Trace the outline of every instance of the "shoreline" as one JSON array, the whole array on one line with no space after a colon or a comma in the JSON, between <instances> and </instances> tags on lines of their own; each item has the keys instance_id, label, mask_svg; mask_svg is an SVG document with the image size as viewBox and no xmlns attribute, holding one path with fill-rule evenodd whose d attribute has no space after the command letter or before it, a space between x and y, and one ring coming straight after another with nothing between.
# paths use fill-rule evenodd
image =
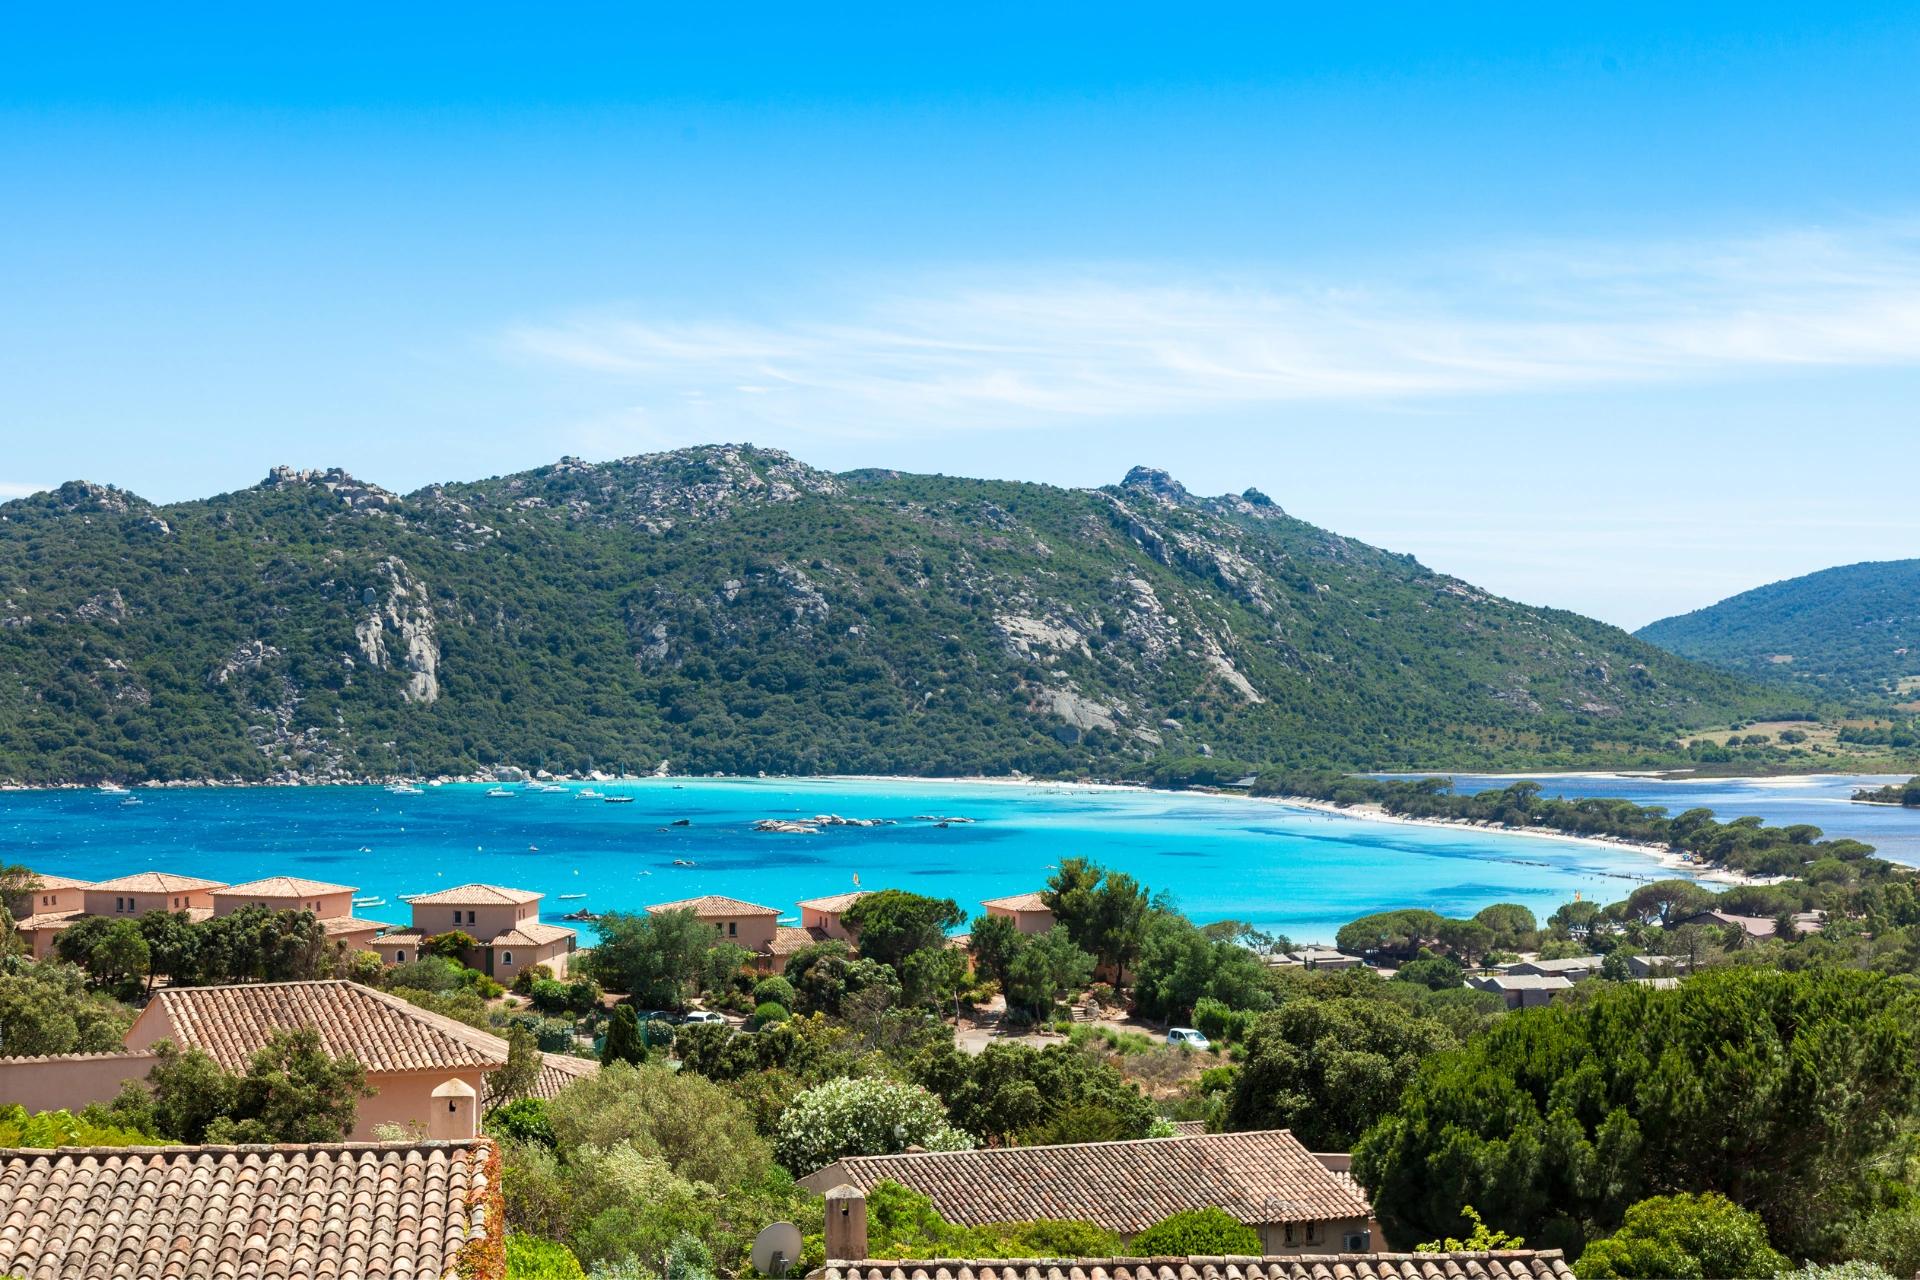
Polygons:
<instances>
[{"instance_id":1,"label":"shoreline","mask_svg":"<svg viewBox=\"0 0 1920 1280\"><path fill-rule=\"evenodd\" d=\"M1634 853L1654 859L1658 866L1699 882L1726 885L1768 885L1782 882L1792 877L1761 877L1694 861L1664 845L1648 844L1619 838L1562 832L1543 828L1520 828L1460 819L1424 818L1390 814L1376 804L1344 806L1305 797L1248 797L1273 801L1285 806L1370 821L1538 838Z\"/></svg>"}]
</instances>

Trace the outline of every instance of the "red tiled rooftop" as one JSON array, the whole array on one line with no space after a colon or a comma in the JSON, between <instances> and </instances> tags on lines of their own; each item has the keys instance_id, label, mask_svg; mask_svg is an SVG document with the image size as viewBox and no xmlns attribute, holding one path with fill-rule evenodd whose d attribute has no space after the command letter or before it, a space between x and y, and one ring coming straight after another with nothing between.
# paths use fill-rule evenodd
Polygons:
<instances>
[{"instance_id":1,"label":"red tiled rooftop","mask_svg":"<svg viewBox=\"0 0 1920 1280\"><path fill-rule=\"evenodd\" d=\"M470 883L406 899L412 905L455 905L464 906L517 905L539 901L543 895L532 891L480 883Z\"/></svg>"},{"instance_id":2,"label":"red tiled rooftop","mask_svg":"<svg viewBox=\"0 0 1920 1280\"><path fill-rule=\"evenodd\" d=\"M0 1273L44 1280L181 1280L216 1277L280 1280L445 1280L470 1273L460 1265L469 1242L497 1240L504 1225L493 1214L496 1153L489 1141L458 1142L295 1144L271 1146L0 1149ZM479 1280L498 1280L484 1247L474 1259Z\"/></svg>"},{"instance_id":3,"label":"red tiled rooftop","mask_svg":"<svg viewBox=\"0 0 1920 1280\"><path fill-rule=\"evenodd\" d=\"M776 909L721 895L705 895L697 897L649 905L646 909L653 914L679 910L692 910L701 917L721 916L769 915L778 917L779 913Z\"/></svg>"}]
</instances>

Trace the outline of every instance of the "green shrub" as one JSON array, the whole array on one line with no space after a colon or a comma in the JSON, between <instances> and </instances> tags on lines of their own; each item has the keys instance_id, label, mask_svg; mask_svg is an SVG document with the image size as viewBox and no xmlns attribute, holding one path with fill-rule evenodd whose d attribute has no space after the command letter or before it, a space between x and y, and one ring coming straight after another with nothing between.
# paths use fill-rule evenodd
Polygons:
<instances>
[{"instance_id":1,"label":"green shrub","mask_svg":"<svg viewBox=\"0 0 1920 1280\"><path fill-rule=\"evenodd\" d=\"M92 1146L113 1147L163 1144L164 1140L133 1128L95 1120L94 1116L85 1113L78 1117L65 1110L30 1113L17 1104L0 1105L0 1147L44 1149L67 1146Z\"/></svg>"},{"instance_id":2,"label":"green shrub","mask_svg":"<svg viewBox=\"0 0 1920 1280\"><path fill-rule=\"evenodd\" d=\"M1194 1006L1194 1027L1217 1045L1238 1041L1243 1036L1251 1018L1249 1013L1232 1009L1222 1001L1209 997L1202 997Z\"/></svg>"},{"instance_id":3,"label":"green shrub","mask_svg":"<svg viewBox=\"0 0 1920 1280\"><path fill-rule=\"evenodd\" d=\"M775 1138L775 1153L781 1164L799 1177L846 1155L893 1154L915 1144L929 1150L965 1150L974 1147L972 1136L953 1127L939 1099L920 1086L874 1077L833 1079L799 1095L782 1111Z\"/></svg>"},{"instance_id":4,"label":"green shrub","mask_svg":"<svg viewBox=\"0 0 1920 1280\"><path fill-rule=\"evenodd\" d=\"M1873 1263L1900 1276L1920 1275L1920 1207L1910 1207L1884 1210L1859 1221L1847 1232L1844 1252L1852 1257Z\"/></svg>"},{"instance_id":5,"label":"green shrub","mask_svg":"<svg viewBox=\"0 0 1920 1280\"><path fill-rule=\"evenodd\" d=\"M1579 1280L1661 1280L1666 1277L1723 1280L1776 1277L1790 1268L1790 1262L1771 1247L1762 1219L1716 1193L1662 1196L1640 1201L1627 1209L1621 1229L1612 1235L1590 1243L1574 1266Z\"/></svg>"},{"instance_id":6,"label":"green shrub","mask_svg":"<svg viewBox=\"0 0 1920 1280\"><path fill-rule=\"evenodd\" d=\"M569 1011L571 993L569 985L551 979L542 979L532 983L529 994L531 1002L535 1008L550 1015L555 1015Z\"/></svg>"},{"instance_id":7,"label":"green shrub","mask_svg":"<svg viewBox=\"0 0 1920 1280\"><path fill-rule=\"evenodd\" d=\"M773 1024L787 1021L791 1016L787 1008L779 1003L768 1001L757 1006L752 1016L756 1026L764 1027Z\"/></svg>"},{"instance_id":8,"label":"green shrub","mask_svg":"<svg viewBox=\"0 0 1920 1280\"><path fill-rule=\"evenodd\" d=\"M1132 1239L1129 1250L1132 1255L1143 1257L1181 1256L1258 1256L1264 1252L1258 1231L1216 1207L1173 1214Z\"/></svg>"},{"instance_id":9,"label":"green shrub","mask_svg":"<svg viewBox=\"0 0 1920 1280\"><path fill-rule=\"evenodd\" d=\"M516 1232L508 1235L505 1242L506 1280L584 1280L584 1273L579 1262L566 1246L558 1242Z\"/></svg>"},{"instance_id":10,"label":"green shrub","mask_svg":"<svg viewBox=\"0 0 1920 1280\"><path fill-rule=\"evenodd\" d=\"M796 997L795 989L787 979L777 974L762 979L754 986L752 995L755 1002L760 1005L775 1003L789 1010L793 1009Z\"/></svg>"},{"instance_id":11,"label":"green shrub","mask_svg":"<svg viewBox=\"0 0 1920 1280\"><path fill-rule=\"evenodd\" d=\"M536 1098L523 1098L488 1111L484 1121L484 1128L488 1134L499 1138L533 1142L552 1148L556 1141L549 1117L547 1102Z\"/></svg>"}]
</instances>

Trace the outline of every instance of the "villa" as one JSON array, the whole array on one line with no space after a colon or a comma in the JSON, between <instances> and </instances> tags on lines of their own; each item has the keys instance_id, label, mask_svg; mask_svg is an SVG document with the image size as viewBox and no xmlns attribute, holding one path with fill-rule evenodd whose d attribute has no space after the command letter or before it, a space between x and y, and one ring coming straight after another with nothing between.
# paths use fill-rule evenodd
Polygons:
<instances>
[{"instance_id":1,"label":"villa","mask_svg":"<svg viewBox=\"0 0 1920 1280\"><path fill-rule=\"evenodd\" d=\"M989 915L1011 918L1021 934L1038 934L1047 932L1054 925L1054 915L1038 891L981 901L981 905Z\"/></svg>"},{"instance_id":2,"label":"villa","mask_svg":"<svg viewBox=\"0 0 1920 1280\"><path fill-rule=\"evenodd\" d=\"M41 960L51 953L58 934L84 912L84 892L92 883L64 876L35 875L40 887L35 892L20 895L8 905L15 918L16 931L34 960Z\"/></svg>"},{"instance_id":3,"label":"villa","mask_svg":"<svg viewBox=\"0 0 1920 1280\"><path fill-rule=\"evenodd\" d=\"M182 1049L200 1049L227 1071L241 1073L275 1032L312 1027L331 1057L352 1057L364 1067L373 1095L360 1100L353 1139L373 1139L377 1125L392 1124L440 1138L470 1138L478 1132L480 1098L484 1097L486 1076L508 1060L505 1039L355 982L324 980L208 987L160 988L128 1029L120 1052L0 1059L0 1097L34 1110L78 1110L90 1103L111 1101L126 1080L144 1080L156 1061L155 1045L164 1038ZM531 1096L549 1098L571 1083L598 1070L598 1062L545 1053Z\"/></svg>"},{"instance_id":4,"label":"villa","mask_svg":"<svg viewBox=\"0 0 1920 1280\"><path fill-rule=\"evenodd\" d=\"M1543 977L1559 976L1575 982L1598 976L1605 958L1596 954L1555 959L1520 961L1504 966L1502 971L1510 975Z\"/></svg>"},{"instance_id":5,"label":"villa","mask_svg":"<svg viewBox=\"0 0 1920 1280\"><path fill-rule=\"evenodd\" d=\"M12 904L18 931L34 960L49 956L59 933L87 915L136 919L152 911L183 912L195 922L232 913L249 905L276 911L309 911L320 921L328 938L355 950L374 950L374 938L389 927L379 922L357 918L352 914L354 888L280 875L233 886L214 880L157 871L145 871L98 882L87 882L59 875L38 875L39 889Z\"/></svg>"},{"instance_id":6,"label":"villa","mask_svg":"<svg viewBox=\"0 0 1920 1280\"><path fill-rule=\"evenodd\" d=\"M1509 1010L1543 1006L1561 994L1572 989L1574 981L1560 974L1543 975L1503 973L1468 979L1468 985L1478 990L1493 992L1503 998Z\"/></svg>"},{"instance_id":7,"label":"villa","mask_svg":"<svg viewBox=\"0 0 1920 1280\"><path fill-rule=\"evenodd\" d=\"M223 916L249 906L258 906L273 911L309 911L321 922L329 939L344 943L352 950L372 950L375 937L389 927L379 922L357 918L352 913L353 887L284 876L276 876L243 884L218 888L212 892L214 917Z\"/></svg>"},{"instance_id":8,"label":"villa","mask_svg":"<svg viewBox=\"0 0 1920 1280\"><path fill-rule=\"evenodd\" d=\"M837 895L803 901L797 904L800 910L800 927L806 930L818 940L835 939L852 943L857 941L857 932L844 924L842 917L849 907L866 895L866 891L855 891Z\"/></svg>"},{"instance_id":9,"label":"villa","mask_svg":"<svg viewBox=\"0 0 1920 1280\"><path fill-rule=\"evenodd\" d=\"M577 948L577 933L570 928L541 922L538 908L544 894L488 884L472 883L409 898L412 914L412 927L383 934L372 941L372 947L388 965L417 961L426 938L460 930L475 939L476 944L463 955L462 962L509 986L523 970L542 964L557 978L566 976L571 956Z\"/></svg>"},{"instance_id":10,"label":"villa","mask_svg":"<svg viewBox=\"0 0 1920 1280\"><path fill-rule=\"evenodd\" d=\"M655 914L677 911L692 911L699 922L712 926L718 939L740 946L752 954L754 967L765 972L774 972L783 965L786 957L821 939L806 928L782 926L776 909L721 895L704 896L649 905L646 911Z\"/></svg>"},{"instance_id":11,"label":"villa","mask_svg":"<svg viewBox=\"0 0 1920 1280\"><path fill-rule=\"evenodd\" d=\"M213 891L227 886L218 881L157 871L146 871L91 884L83 890L83 913L88 915L137 917L152 911L187 912L199 920L211 916L214 906Z\"/></svg>"}]
</instances>

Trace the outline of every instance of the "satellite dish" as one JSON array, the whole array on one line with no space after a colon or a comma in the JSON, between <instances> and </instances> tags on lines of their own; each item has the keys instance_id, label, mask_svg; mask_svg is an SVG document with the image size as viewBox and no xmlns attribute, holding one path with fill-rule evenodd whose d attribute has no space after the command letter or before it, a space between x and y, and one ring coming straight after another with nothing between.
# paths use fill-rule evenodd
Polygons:
<instances>
[{"instance_id":1,"label":"satellite dish","mask_svg":"<svg viewBox=\"0 0 1920 1280\"><path fill-rule=\"evenodd\" d=\"M788 1269L799 1260L803 1246L801 1233L793 1224L786 1222L775 1222L762 1229L757 1235L750 1254L751 1265L763 1276L784 1277Z\"/></svg>"}]
</instances>

